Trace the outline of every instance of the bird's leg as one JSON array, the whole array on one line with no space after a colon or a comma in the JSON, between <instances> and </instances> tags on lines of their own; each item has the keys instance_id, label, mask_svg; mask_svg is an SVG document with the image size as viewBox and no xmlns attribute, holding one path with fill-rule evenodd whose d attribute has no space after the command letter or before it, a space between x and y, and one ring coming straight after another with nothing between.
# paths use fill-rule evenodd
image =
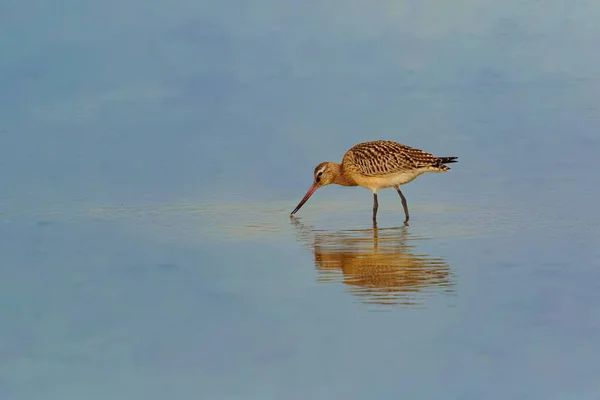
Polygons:
<instances>
[{"instance_id":1,"label":"bird's leg","mask_svg":"<svg viewBox=\"0 0 600 400\"><path fill-rule=\"evenodd\" d=\"M399 187L400 186L395 186L396 189L401 198L402 203L406 218L404 222L407 223L409 219L409 215L407 203L405 196L404 196Z\"/></svg>"},{"instance_id":2,"label":"bird's leg","mask_svg":"<svg viewBox=\"0 0 600 400\"><path fill-rule=\"evenodd\" d=\"M376 216L378 208L378 204L377 193L374 193L374 197L373 212L373 223L375 227L376 225Z\"/></svg>"}]
</instances>

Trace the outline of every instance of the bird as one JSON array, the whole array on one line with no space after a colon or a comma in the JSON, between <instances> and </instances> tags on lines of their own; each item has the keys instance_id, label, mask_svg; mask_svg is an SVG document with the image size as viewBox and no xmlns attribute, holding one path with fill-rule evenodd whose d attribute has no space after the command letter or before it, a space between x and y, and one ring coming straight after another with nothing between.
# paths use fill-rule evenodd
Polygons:
<instances>
[{"instance_id":1,"label":"bird","mask_svg":"<svg viewBox=\"0 0 600 400\"><path fill-rule=\"evenodd\" d=\"M313 183L296 208L291 212L290 217L294 216L318 188L332 184L344 186L359 186L369 189L373 192L373 225L377 224L376 219L378 204L377 192L381 189L394 187L400 196L405 215L404 225L407 225L410 217L406 198L399 187L411 182L419 176L427 172L439 173L451 170L446 164L455 163L458 157L438 157L419 149L389 140L376 140L357 144L348 150L344 155L341 163L328 161L320 163L315 167Z\"/></svg>"}]
</instances>

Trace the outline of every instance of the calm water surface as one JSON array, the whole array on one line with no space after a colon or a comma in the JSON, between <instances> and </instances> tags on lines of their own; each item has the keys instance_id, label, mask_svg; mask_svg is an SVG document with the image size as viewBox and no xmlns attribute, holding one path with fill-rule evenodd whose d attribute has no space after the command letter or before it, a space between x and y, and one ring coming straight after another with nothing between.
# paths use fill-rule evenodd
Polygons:
<instances>
[{"instance_id":1,"label":"calm water surface","mask_svg":"<svg viewBox=\"0 0 600 400\"><path fill-rule=\"evenodd\" d=\"M0 325L0 400L58 399L596 399L600 398L600 213L600 180L595 161L600 147L600 27L600 7L595 3L512 1L497 3L431 1L420 3L333 1L327 3L180 1L168 5L152 1L64 2L59 9L38 1L0 3L0 154ZM321 188L292 220L288 215L310 185L314 166L325 160L338 161L354 143L381 138L395 140L444 156L459 156L450 173L425 175L403 188L411 213L410 226L404 226L401 202L394 190L380 192L377 229L371 226L372 195L364 188Z\"/></svg>"}]
</instances>

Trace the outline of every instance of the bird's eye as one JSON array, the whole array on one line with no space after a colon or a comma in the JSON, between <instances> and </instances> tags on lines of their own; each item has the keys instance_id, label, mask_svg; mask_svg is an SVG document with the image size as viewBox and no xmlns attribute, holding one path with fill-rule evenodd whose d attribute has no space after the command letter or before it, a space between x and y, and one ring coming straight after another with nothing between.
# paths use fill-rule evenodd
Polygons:
<instances>
[{"instance_id":1,"label":"bird's eye","mask_svg":"<svg viewBox=\"0 0 600 400\"><path fill-rule=\"evenodd\" d=\"M318 177L322 176L323 172L321 171L320 172L319 171L317 175Z\"/></svg>"}]
</instances>

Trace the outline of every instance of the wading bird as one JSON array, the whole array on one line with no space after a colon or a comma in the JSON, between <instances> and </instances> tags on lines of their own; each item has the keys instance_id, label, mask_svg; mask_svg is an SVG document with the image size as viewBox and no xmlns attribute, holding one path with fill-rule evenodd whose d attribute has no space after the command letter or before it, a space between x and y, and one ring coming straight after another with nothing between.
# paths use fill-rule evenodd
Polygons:
<instances>
[{"instance_id":1,"label":"wading bird","mask_svg":"<svg viewBox=\"0 0 600 400\"><path fill-rule=\"evenodd\" d=\"M376 224L376 217L378 206L377 193L380 189L394 187L400 196L406 217L405 224L409 219L409 213L406 199L399 187L412 181L425 172L445 172L451 169L444 164L457 162L457 157L437 157L422 150L391 141L379 140L357 144L346 152L341 164L333 162L322 162L314 170L314 182L298 205L292 212L292 216L298 211L319 187L334 184L345 186L361 186L371 190L374 196L373 211L373 223Z\"/></svg>"}]
</instances>

